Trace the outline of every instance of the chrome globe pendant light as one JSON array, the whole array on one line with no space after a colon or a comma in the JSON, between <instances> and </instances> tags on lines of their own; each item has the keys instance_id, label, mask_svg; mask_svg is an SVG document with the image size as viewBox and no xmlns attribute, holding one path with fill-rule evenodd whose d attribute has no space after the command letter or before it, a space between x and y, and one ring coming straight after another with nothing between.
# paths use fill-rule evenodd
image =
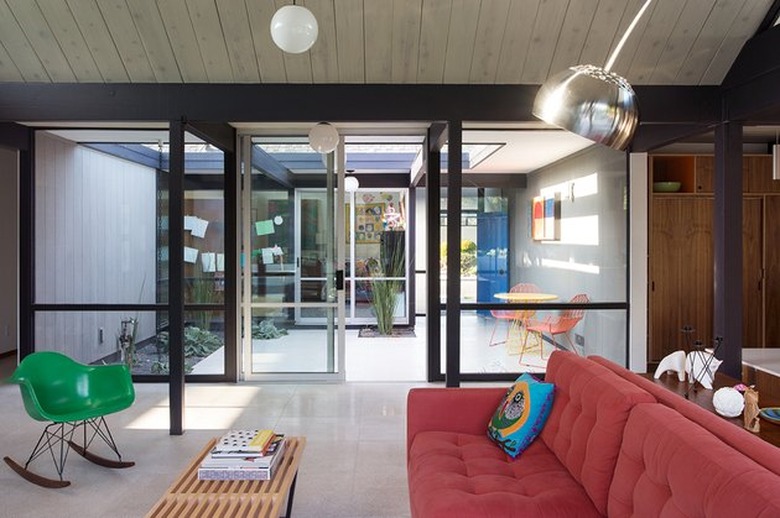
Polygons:
<instances>
[{"instance_id":1,"label":"chrome globe pendant light","mask_svg":"<svg viewBox=\"0 0 780 518\"><path fill-rule=\"evenodd\" d=\"M610 71L625 42L652 0L647 0L628 27L603 68L593 65L582 65L574 66L548 79L541 87L535 99L532 112L537 118L598 143L605 145L617 150L624 150L630 142L638 124L639 114L636 96L634 91L626 79Z\"/></svg>"},{"instance_id":2,"label":"chrome globe pendant light","mask_svg":"<svg viewBox=\"0 0 780 518\"><path fill-rule=\"evenodd\" d=\"M282 51L293 54L298 54L308 51L316 42L318 35L318 23L312 12L307 8L296 5L294 0L292 5L286 5L277 10L271 21L270 28L272 40Z\"/></svg>"}]
</instances>

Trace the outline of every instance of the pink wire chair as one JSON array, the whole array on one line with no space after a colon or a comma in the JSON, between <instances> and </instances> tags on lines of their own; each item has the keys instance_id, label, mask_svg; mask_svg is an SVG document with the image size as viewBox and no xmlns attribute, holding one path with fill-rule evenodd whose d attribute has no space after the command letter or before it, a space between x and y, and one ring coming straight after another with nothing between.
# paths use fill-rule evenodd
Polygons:
<instances>
[{"instance_id":1,"label":"pink wire chair","mask_svg":"<svg viewBox=\"0 0 780 518\"><path fill-rule=\"evenodd\" d=\"M503 320L512 321L519 321L524 317L532 316L533 312L526 310L505 310L500 309L496 310L490 310L492 316L494 317L495 321L489 342L489 346L499 345L508 341L511 324L507 327L506 337L504 341L494 342L494 337L499 321ZM539 289L535 284L529 283L517 283L510 289L509 293L539 293Z\"/></svg>"},{"instance_id":2,"label":"pink wire chair","mask_svg":"<svg viewBox=\"0 0 780 518\"><path fill-rule=\"evenodd\" d=\"M529 334L536 333L539 339L541 359L545 360L544 351L544 333L549 334L553 344L556 348L559 344L555 340L555 335L563 334L570 345L569 349L579 355L579 353L569 337L569 331L575 327L584 316L584 309L569 309L561 312L560 315L552 315L540 320L536 320L530 319L525 326L526 332L520 354L519 361L522 361L522 356L526 350ZM577 294L568 302L575 303L585 303L589 302L589 297L585 294Z\"/></svg>"}]
</instances>

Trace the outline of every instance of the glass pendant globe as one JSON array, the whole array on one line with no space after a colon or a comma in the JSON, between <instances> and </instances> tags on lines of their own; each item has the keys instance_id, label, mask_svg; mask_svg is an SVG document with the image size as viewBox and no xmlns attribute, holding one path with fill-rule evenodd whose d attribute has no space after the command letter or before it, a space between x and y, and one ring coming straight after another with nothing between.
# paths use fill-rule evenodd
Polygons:
<instances>
[{"instance_id":1,"label":"glass pendant globe","mask_svg":"<svg viewBox=\"0 0 780 518\"><path fill-rule=\"evenodd\" d=\"M316 151L320 153L329 153L334 151L339 142L339 136L338 132L334 126L326 122L321 122L314 126L309 133L309 142L311 147Z\"/></svg>"},{"instance_id":2,"label":"glass pendant globe","mask_svg":"<svg viewBox=\"0 0 780 518\"><path fill-rule=\"evenodd\" d=\"M359 187L359 181L356 177L352 176L346 176L344 179L344 188L345 192L356 192Z\"/></svg>"},{"instance_id":3,"label":"glass pendant globe","mask_svg":"<svg viewBox=\"0 0 780 518\"><path fill-rule=\"evenodd\" d=\"M272 38L275 44L283 51L294 54L300 54L310 49L316 41L318 34L318 23L312 12L305 7L294 5L286 5L277 10L272 18L270 28Z\"/></svg>"}]
</instances>

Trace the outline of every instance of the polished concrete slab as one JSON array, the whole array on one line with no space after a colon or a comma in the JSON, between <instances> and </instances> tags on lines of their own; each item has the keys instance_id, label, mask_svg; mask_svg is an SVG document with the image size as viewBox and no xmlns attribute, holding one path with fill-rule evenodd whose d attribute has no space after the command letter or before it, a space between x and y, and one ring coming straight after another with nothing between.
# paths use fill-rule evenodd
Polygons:
<instances>
[{"instance_id":1,"label":"polished concrete slab","mask_svg":"<svg viewBox=\"0 0 780 518\"><path fill-rule=\"evenodd\" d=\"M340 384L189 384L186 389L186 434L172 437L168 433L168 401L167 384L136 384L137 396L134 407L108 418L125 459L136 461L136 466L125 470L113 470L94 465L74 454L69 455L65 475L73 484L65 489L43 489L22 479L4 464L0 465L0 484L3 488L0 517L139 517L145 514L208 439L235 427L269 427L286 434L307 436L307 444L300 470L292 516L327 518L408 517L409 513L405 465L405 409L408 389L425 383L365 383L351 382ZM0 454L23 461L42 429L42 424L29 418L25 412L16 385L0 385L0 407L3 417L0 421ZM32 465L43 474L54 477L50 459L41 457Z\"/></svg>"}]
</instances>

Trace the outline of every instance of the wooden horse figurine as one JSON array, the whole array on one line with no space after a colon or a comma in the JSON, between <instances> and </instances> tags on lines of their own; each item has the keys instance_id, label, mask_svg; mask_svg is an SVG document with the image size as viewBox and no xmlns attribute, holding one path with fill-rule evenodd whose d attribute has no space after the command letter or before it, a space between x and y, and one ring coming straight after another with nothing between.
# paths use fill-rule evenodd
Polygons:
<instances>
[{"instance_id":1,"label":"wooden horse figurine","mask_svg":"<svg viewBox=\"0 0 780 518\"><path fill-rule=\"evenodd\" d=\"M744 428L754 433L758 433L760 431L759 408L758 400L759 396L758 391L751 387L747 388L744 394L745 403L744 414Z\"/></svg>"}]
</instances>

